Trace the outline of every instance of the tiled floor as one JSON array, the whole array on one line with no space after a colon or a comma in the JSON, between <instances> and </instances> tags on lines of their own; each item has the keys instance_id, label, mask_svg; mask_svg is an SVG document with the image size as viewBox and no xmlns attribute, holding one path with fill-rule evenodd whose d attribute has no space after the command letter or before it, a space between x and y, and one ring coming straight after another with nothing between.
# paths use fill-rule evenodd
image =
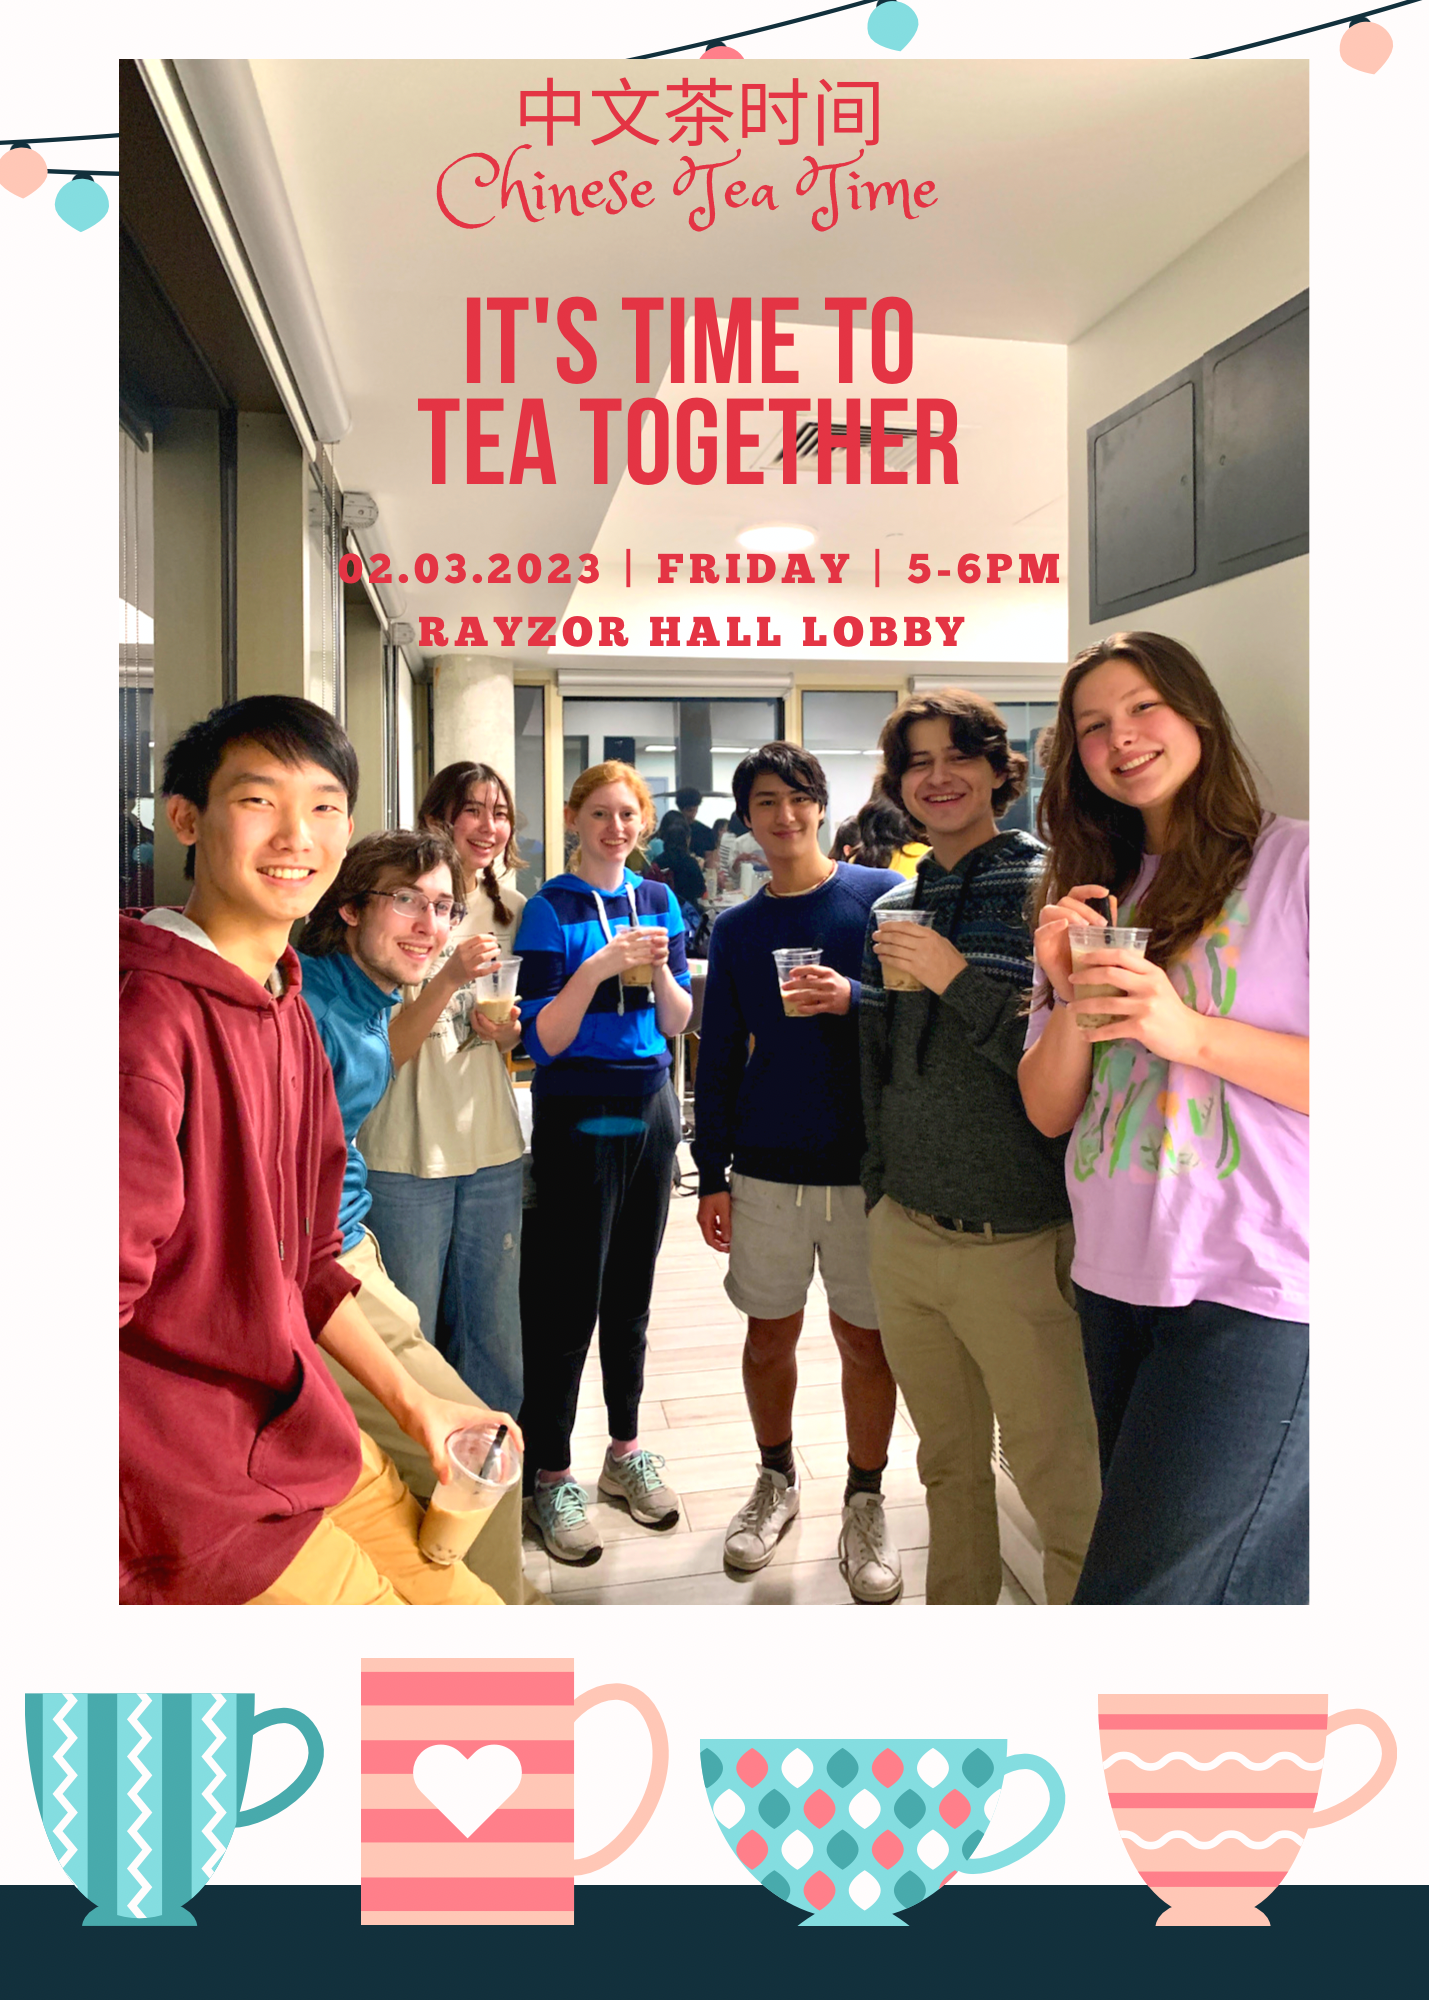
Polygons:
<instances>
[{"instance_id":1,"label":"tiled floor","mask_svg":"<svg viewBox=\"0 0 1429 2001\"><path fill-rule=\"evenodd\" d=\"M705 1246L697 1228L695 1197L675 1196L654 1289L641 1432L642 1445L666 1459L666 1477L684 1499L679 1526L661 1533L635 1525L623 1508L596 1500L595 1515L606 1548L598 1564L578 1568L554 1562L527 1530L526 1572L536 1586L561 1604L852 1604L836 1563L846 1459L838 1361L821 1288L811 1293L800 1347L794 1435L802 1485L801 1512L766 1569L747 1578L726 1571L721 1557L725 1526L753 1485L757 1457L740 1379L744 1323L723 1294L723 1259ZM888 1522L903 1554L904 1605L924 1603L928 1521L914 1464L916 1437L900 1401L884 1486ZM607 1439L595 1347L584 1378L573 1450L574 1471L593 1495ZM1027 1584L1035 1581L1036 1558L1026 1542L1030 1526L1009 1489L1003 1521L1004 1556L1012 1555ZM1003 1604L1035 1602L1005 1562Z\"/></svg>"}]
</instances>

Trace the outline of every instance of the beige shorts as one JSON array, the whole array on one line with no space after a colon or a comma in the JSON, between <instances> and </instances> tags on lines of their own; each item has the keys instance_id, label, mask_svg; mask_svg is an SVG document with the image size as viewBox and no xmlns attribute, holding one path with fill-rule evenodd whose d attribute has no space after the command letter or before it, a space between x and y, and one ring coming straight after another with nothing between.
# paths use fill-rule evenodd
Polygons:
<instances>
[{"instance_id":1,"label":"beige shorts","mask_svg":"<svg viewBox=\"0 0 1429 2001\"><path fill-rule=\"evenodd\" d=\"M803 1309L817 1262L831 1311L854 1326L877 1327L877 1309L869 1272L864 1192L860 1186L793 1185L733 1174L731 1248L724 1290L737 1309L753 1318L782 1319Z\"/></svg>"}]
</instances>

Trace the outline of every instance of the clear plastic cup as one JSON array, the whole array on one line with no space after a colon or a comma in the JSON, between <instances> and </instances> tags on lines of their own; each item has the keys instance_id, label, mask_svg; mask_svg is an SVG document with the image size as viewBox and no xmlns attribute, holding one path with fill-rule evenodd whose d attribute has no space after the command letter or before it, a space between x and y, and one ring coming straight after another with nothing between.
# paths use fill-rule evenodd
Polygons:
<instances>
[{"instance_id":1,"label":"clear plastic cup","mask_svg":"<svg viewBox=\"0 0 1429 2001\"><path fill-rule=\"evenodd\" d=\"M925 991L922 981L906 970L881 962L884 990L899 992ZM933 922L933 912L909 907L880 914L876 936L881 934L885 927L905 923L927 926Z\"/></svg>"},{"instance_id":2,"label":"clear plastic cup","mask_svg":"<svg viewBox=\"0 0 1429 2001\"><path fill-rule=\"evenodd\" d=\"M654 938L668 936L665 927L639 925L635 928L645 950L645 957L640 961L623 969L620 976L624 987L648 987L652 985L654 968L650 961ZM613 934L631 928L626 920L619 920L612 925Z\"/></svg>"},{"instance_id":3,"label":"clear plastic cup","mask_svg":"<svg viewBox=\"0 0 1429 2001\"><path fill-rule=\"evenodd\" d=\"M1068 936L1074 980L1088 953L1119 950L1143 959L1152 933L1149 929L1107 926L1070 926ZM1113 984L1076 984L1073 989L1077 1004L1076 1021L1081 1028L1101 1028L1116 1023L1121 1017L1101 1012L1083 1012L1079 1004L1088 999L1122 996L1124 990Z\"/></svg>"},{"instance_id":4,"label":"clear plastic cup","mask_svg":"<svg viewBox=\"0 0 1429 2001\"><path fill-rule=\"evenodd\" d=\"M509 1488L521 1481L522 1459L508 1428L493 1422L468 1428L447 1438L447 1450L453 1470L451 1482L434 1490L421 1525L419 1544L422 1555L435 1565L447 1567L464 1557L482 1526L485 1516Z\"/></svg>"},{"instance_id":5,"label":"clear plastic cup","mask_svg":"<svg viewBox=\"0 0 1429 2001\"><path fill-rule=\"evenodd\" d=\"M822 956L821 948L782 948L772 951L785 1015L796 1018L809 1018L796 1003L799 987L789 987L789 976L796 967L820 965Z\"/></svg>"},{"instance_id":6,"label":"clear plastic cup","mask_svg":"<svg viewBox=\"0 0 1429 2001\"><path fill-rule=\"evenodd\" d=\"M493 970L479 977L473 982L475 1006L494 1023L502 1023L509 1019L514 1009L521 963L520 956L501 960Z\"/></svg>"}]
</instances>

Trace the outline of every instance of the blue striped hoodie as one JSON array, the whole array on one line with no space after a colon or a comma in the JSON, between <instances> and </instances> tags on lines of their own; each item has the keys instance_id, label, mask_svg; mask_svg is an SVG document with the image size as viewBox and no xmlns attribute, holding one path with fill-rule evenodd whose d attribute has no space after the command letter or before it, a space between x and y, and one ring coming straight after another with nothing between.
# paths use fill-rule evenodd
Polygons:
<instances>
[{"instance_id":1,"label":"blue striped hoodie","mask_svg":"<svg viewBox=\"0 0 1429 2001\"><path fill-rule=\"evenodd\" d=\"M620 1011L622 988L614 975L598 987L572 1044L554 1057L541 1046L540 1013L579 966L607 943L595 904L599 897L612 930L630 922L632 891L639 923L669 930L669 967L679 984L689 990L684 922L670 887L625 871L621 888L602 892L576 875L565 873L550 880L526 904L513 948L522 961L519 988L523 1042L538 1067L533 1083L534 1095L643 1096L659 1089L671 1064L670 1052L657 1024L652 991L641 987L624 988L624 1013Z\"/></svg>"}]
</instances>

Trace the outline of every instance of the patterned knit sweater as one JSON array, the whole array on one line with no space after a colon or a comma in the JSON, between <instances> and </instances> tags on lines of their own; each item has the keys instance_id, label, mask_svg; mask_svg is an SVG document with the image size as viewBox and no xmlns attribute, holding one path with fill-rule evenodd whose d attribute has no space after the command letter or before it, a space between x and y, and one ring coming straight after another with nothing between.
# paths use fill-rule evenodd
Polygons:
<instances>
[{"instance_id":1,"label":"patterned knit sweater","mask_svg":"<svg viewBox=\"0 0 1429 2001\"><path fill-rule=\"evenodd\" d=\"M1024 1011L1035 968L1025 909L1042 850L1029 834L1011 832L995 837L945 872L929 853L919 864L915 881L888 893L874 906L865 954L861 1012L862 1078L867 1146L861 1178L871 1204L886 1194L913 1211L1004 1231L1031 1231L1069 1220L1063 1169L1067 1140L1040 1135L1025 1115L1016 1077L1028 1022ZM912 906L932 910L934 925L970 962L941 995L885 991L880 963L871 950L872 931L887 912Z\"/></svg>"}]
</instances>

